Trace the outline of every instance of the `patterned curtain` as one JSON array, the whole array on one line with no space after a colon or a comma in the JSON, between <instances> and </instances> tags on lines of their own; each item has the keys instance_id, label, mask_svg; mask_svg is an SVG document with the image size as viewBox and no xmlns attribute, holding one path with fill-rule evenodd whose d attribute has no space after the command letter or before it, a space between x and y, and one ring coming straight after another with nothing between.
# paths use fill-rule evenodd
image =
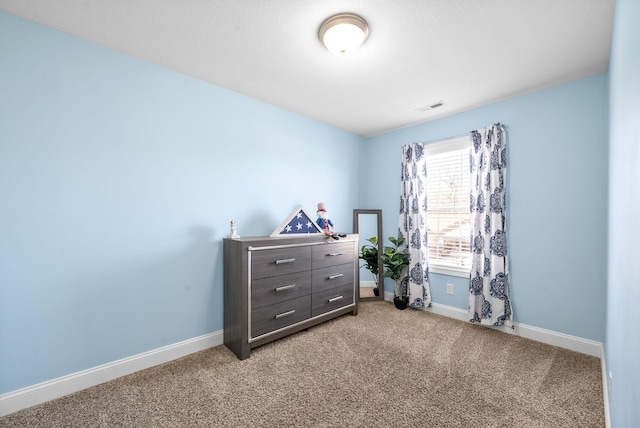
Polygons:
<instances>
[{"instance_id":1,"label":"patterned curtain","mask_svg":"<svg viewBox=\"0 0 640 428\"><path fill-rule=\"evenodd\" d=\"M470 155L471 185L471 195L470 199L472 254L469 291L469 320L480 324L497 326L506 325L512 328L512 309L509 294L509 277L507 255L506 216L506 135L504 125L498 124L471 132L472 144Z\"/></svg>"},{"instance_id":2,"label":"patterned curtain","mask_svg":"<svg viewBox=\"0 0 640 428\"><path fill-rule=\"evenodd\" d=\"M403 296L409 296L409 306L420 308L427 307L431 304L431 298L428 280L428 262L426 216L427 211L426 188L426 179L427 175L426 164L422 143L413 143L402 147L402 161L399 227L399 237L404 237L410 256L408 288L402 292Z\"/></svg>"}]
</instances>

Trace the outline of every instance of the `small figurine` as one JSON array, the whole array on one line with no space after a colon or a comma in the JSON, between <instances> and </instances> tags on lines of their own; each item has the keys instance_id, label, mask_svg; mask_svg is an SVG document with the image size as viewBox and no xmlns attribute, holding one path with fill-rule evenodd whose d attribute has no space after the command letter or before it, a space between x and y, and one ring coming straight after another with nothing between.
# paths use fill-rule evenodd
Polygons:
<instances>
[{"instance_id":1,"label":"small figurine","mask_svg":"<svg viewBox=\"0 0 640 428\"><path fill-rule=\"evenodd\" d=\"M330 219L324 203L317 203L317 212L318 218L316 222L320 228L324 231L325 235L337 240L341 237L346 237L346 234L340 233L334 231L334 226Z\"/></svg>"},{"instance_id":2,"label":"small figurine","mask_svg":"<svg viewBox=\"0 0 640 428\"><path fill-rule=\"evenodd\" d=\"M236 232L236 225L234 220L231 220L230 225L230 231L229 238L234 239L240 238L240 237Z\"/></svg>"}]
</instances>

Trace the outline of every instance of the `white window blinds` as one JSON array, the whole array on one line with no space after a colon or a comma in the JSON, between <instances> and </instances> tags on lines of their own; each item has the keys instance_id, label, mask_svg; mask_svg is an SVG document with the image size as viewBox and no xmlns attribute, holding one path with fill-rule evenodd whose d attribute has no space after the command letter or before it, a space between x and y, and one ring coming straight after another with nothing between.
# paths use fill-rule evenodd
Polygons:
<instances>
[{"instance_id":1,"label":"white window blinds","mask_svg":"<svg viewBox=\"0 0 640 428\"><path fill-rule=\"evenodd\" d=\"M425 152L427 164L427 217L429 262L430 270L437 273L440 269L443 273L468 275L470 264L470 183L469 160L470 136L465 136L425 145Z\"/></svg>"}]
</instances>

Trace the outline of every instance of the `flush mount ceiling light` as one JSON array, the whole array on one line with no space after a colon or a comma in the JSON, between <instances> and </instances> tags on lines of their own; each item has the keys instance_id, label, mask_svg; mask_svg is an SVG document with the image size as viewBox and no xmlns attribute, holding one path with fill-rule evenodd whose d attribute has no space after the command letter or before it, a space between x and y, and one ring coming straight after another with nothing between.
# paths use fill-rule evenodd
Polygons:
<instances>
[{"instance_id":1,"label":"flush mount ceiling light","mask_svg":"<svg viewBox=\"0 0 640 428\"><path fill-rule=\"evenodd\" d=\"M367 22L359 16L349 13L341 13L333 16L324 21L319 30L319 38L329 51L335 55L342 57L347 57L353 54L364 42L368 36L369 31Z\"/></svg>"}]
</instances>

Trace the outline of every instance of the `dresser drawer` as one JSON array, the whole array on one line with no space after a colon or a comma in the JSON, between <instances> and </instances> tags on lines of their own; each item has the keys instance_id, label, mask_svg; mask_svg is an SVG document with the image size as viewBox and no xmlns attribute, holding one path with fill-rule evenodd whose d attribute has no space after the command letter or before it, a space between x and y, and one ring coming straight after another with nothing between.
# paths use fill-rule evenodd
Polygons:
<instances>
[{"instance_id":1,"label":"dresser drawer","mask_svg":"<svg viewBox=\"0 0 640 428\"><path fill-rule=\"evenodd\" d=\"M307 319L311 317L311 294L272 305L266 306L252 310L251 314L252 318L251 323L251 336L256 337Z\"/></svg>"},{"instance_id":2,"label":"dresser drawer","mask_svg":"<svg viewBox=\"0 0 640 428\"><path fill-rule=\"evenodd\" d=\"M312 272L312 289L314 293L331 288L347 285L353 287L354 279L354 265L352 261L351 263L336 266L332 266L320 269L314 269Z\"/></svg>"},{"instance_id":3,"label":"dresser drawer","mask_svg":"<svg viewBox=\"0 0 640 428\"><path fill-rule=\"evenodd\" d=\"M316 316L339 308L345 306L352 304L354 300L353 293L354 291L353 284L349 284L329 289L312 294L312 316Z\"/></svg>"},{"instance_id":4,"label":"dresser drawer","mask_svg":"<svg viewBox=\"0 0 640 428\"><path fill-rule=\"evenodd\" d=\"M261 250L255 250L251 252L251 275L252 279L256 279L279 275L305 271L311 269L311 248L306 245L301 247L294 247L273 249Z\"/></svg>"},{"instance_id":5,"label":"dresser drawer","mask_svg":"<svg viewBox=\"0 0 640 428\"><path fill-rule=\"evenodd\" d=\"M306 295L311 293L311 271L302 272L253 280L251 284L251 300L252 308L258 308L264 306L270 305Z\"/></svg>"},{"instance_id":6,"label":"dresser drawer","mask_svg":"<svg viewBox=\"0 0 640 428\"><path fill-rule=\"evenodd\" d=\"M354 246L354 242L334 242L329 244L314 246L312 255L313 259L313 267L314 269L353 262L355 253Z\"/></svg>"}]
</instances>

